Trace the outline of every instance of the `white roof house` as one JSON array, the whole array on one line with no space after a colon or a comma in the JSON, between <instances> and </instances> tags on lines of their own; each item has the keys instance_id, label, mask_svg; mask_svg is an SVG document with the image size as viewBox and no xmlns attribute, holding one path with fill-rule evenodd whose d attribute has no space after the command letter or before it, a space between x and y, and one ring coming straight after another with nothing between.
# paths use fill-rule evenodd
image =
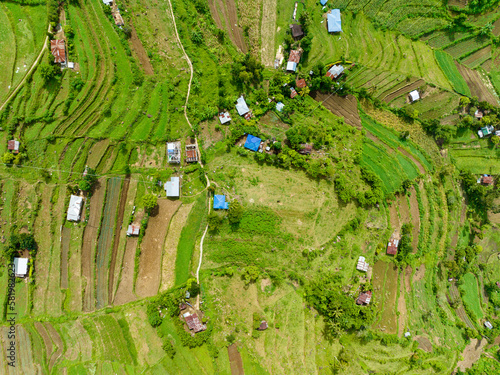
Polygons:
<instances>
[{"instance_id":1,"label":"white roof house","mask_svg":"<svg viewBox=\"0 0 500 375\"><path fill-rule=\"evenodd\" d=\"M489 329L493 329L493 328L492 324L488 321L486 321L485 323L484 321L484 326Z\"/></svg>"},{"instance_id":2,"label":"white roof house","mask_svg":"<svg viewBox=\"0 0 500 375\"><path fill-rule=\"evenodd\" d=\"M168 162L171 163L180 163L181 155L181 143L179 142L168 142L167 145L167 150Z\"/></svg>"},{"instance_id":3,"label":"white roof house","mask_svg":"<svg viewBox=\"0 0 500 375\"><path fill-rule=\"evenodd\" d=\"M357 270L365 272L367 272L369 267L369 264L368 264L363 256L360 256L358 260L357 266Z\"/></svg>"},{"instance_id":4,"label":"white roof house","mask_svg":"<svg viewBox=\"0 0 500 375\"><path fill-rule=\"evenodd\" d=\"M237 100L236 108L240 116L243 116L250 111L247 105L243 96L240 96Z\"/></svg>"},{"instance_id":5,"label":"white roof house","mask_svg":"<svg viewBox=\"0 0 500 375\"><path fill-rule=\"evenodd\" d=\"M27 273L28 265L28 258L16 258L18 257L14 258L14 272L16 277L25 277Z\"/></svg>"},{"instance_id":6,"label":"white roof house","mask_svg":"<svg viewBox=\"0 0 500 375\"><path fill-rule=\"evenodd\" d=\"M326 76L333 79L337 79L344 71L344 67L341 65L333 65L328 71L326 74Z\"/></svg>"},{"instance_id":7,"label":"white roof house","mask_svg":"<svg viewBox=\"0 0 500 375\"><path fill-rule=\"evenodd\" d=\"M174 197L178 198L180 195L180 178L178 177L171 177L171 180L166 182L164 185L164 188L166 192L167 197Z\"/></svg>"},{"instance_id":8,"label":"white roof house","mask_svg":"<svg viewBox=\"0 0 500 375\"><path fill-rule=\"evenodd\" d=\"M293 71L295 72L297 67L297 63L296 62L288 61L286 70L289 71Z\"/></svg>"},{"instance_id":9,"label":"white roof house","mask_svg":"<svg viewBox=\"0 0 500 375\"><path fill-rule=\"evenodd\" d=\"M417 90L413 90L415 91L411 91L409 94L411 102L413 102L419 100L420 98L419 94Z\"/></svg>"},{"instance_id":10,"label":"white roof house","mask_svg":"<svg viewBox=\"0 0 500 375\"><path fill-rule=\"evenodd\" d=\"M70 221L79 221L83 203L83 198L78 196L72 195L71 196L67 213L67 220Z\"/></svg>"},{"instance_id":11,"label":"white roof house","mask_svg":"<svg viewBox=\"0 0 500 375\"><path fill-rule=\"evenodd\" d=\"M231 121L231 118L229 112L221 112L219 115L219 119L221 123L221 124L225 124Z\"/></svg>"},{"instance_id":12,"label":"white roof house","mask_svg":"<svg viewBox=\"0 0 500 375\"><path fill-rule=\"evenodd\" d=\"M278 102L276 105L276 110L280 112L282 111L285 105L281 102Z\"/></svg>"},{"instance_id":13,"label":"white roof house","mask_svg":"<svg viewBox=\"0 0 500 375\"><path fill-rule=\"evenodd\" d=\"M113 0L102 0L105 5L111 6L113 2Z\"/></svg>"},{"instance_id":14,"label":"white roof house","mask_svg":"<svg viewBox=\"0 0 500 375\"><path fill-rule=\"evenodd\" d=\"M138 236L140 232L140 226L131 224L131 225L128 226L127 232L127 236Z\"/></svg>"}]
</instances>

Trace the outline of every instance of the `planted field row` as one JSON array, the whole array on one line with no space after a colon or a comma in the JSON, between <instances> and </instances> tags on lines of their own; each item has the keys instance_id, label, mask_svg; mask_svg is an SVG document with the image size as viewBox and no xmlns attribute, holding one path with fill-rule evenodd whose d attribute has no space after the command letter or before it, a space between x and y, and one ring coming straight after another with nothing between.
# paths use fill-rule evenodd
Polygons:
<instances>
[{"instance_id":1,"label":"planted field row","mask_svg":"<svg viewBox=\"0 0 500 375\"><path fill-rule=\"evenodd\" d=\"M439 51L435 52L436 59L439 65L445 74L452 84L455 91L462 95L471 96L470 90L466 82L460 72L457 68L455 62L451 56L445 52Z\"/></svg>"},{"instance_id":2,"label":"planted field row","mask_svg":"<svg viewBox=\"0 0 500 375\"><path fill-rule=\"evenodd\" d=\"M453 45L444 49L444 52L450 54L453 58L458 59L463 58L480 49L484 47L489 44L489 39L482 37L472 37L474 38L467 39Z\"/></svg>"}]
</instances>

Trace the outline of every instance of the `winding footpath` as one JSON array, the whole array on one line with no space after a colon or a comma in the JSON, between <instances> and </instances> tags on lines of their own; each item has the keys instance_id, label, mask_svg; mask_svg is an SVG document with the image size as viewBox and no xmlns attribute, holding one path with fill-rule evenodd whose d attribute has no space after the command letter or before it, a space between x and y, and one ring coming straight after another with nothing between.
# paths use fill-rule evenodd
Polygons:
<instances>
[{"instance_id":1,"label":"winding footpath","mask_svg":"<svg viewBox=\"0 0 500 375\"><path fill-rule=\"evenodd\" d=\"M180 39L177 28L171 0L168 0L175 32L177 40L187 62L188 62L190 70L190 76L187 93L186 99L184 107L184 115L187 122L191 129L193 129L187 114L187 109L190 93L191 86L193 77L193 65L186 52ZM196 276L197 282L199 285L199 272L201 267L203 256L203 244L206 234L208 230L208 224L207 224L200 243L200 250L199 263L196 272ZM196 135L194 135L196 147L198 155L198 159L200 164L202 168L204 167L201 158L198 142ZM210 185L210 180L205 172L205 176L207 183L206 190ZM198 294L196 305L199 310L199 295ZM210 214L210 203L208 209L208 214Z\"/></svg>"}]
</instances>

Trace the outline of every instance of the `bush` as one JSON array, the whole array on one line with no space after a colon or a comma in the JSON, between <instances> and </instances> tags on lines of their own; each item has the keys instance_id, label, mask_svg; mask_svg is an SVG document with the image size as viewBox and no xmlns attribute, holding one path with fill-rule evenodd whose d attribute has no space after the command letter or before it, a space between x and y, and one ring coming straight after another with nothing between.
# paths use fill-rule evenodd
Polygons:
<instances>
[{"instance_id":1,"label":"bush","mask_svg":"<svg viewBox=\"0 0 500 375\"><path fill-rule=\"evenodd\" d=\"M147 308L147 312L148 320L150 324L152 327L156 327L160 325L162 323L162 319L159 312L158 307L156 304L149 304Z\"/></svg>"},{"instance_id":2,"label":"bush","mask_svg":"<svg viewBox=\"0 0 500 375\"><path fill-rule=\"evenodd\" d=\"M170 340L166 339L163 344L162 347L162 348L167 354L171 359L173 359L176 353L176 349L175 348L172 344Z\"/></svg>"},{"instance_id":3,"label":"bush","mask_svg":"<svg viewBox=\"0 0 500 375\"><path fill-rule=\"evenodd\" d=\"M142 203L144 207L146 212L150 214L157 206L157 196L151 193L149 194L147 194L142 197Z\"/></svg>"}]
</instances>

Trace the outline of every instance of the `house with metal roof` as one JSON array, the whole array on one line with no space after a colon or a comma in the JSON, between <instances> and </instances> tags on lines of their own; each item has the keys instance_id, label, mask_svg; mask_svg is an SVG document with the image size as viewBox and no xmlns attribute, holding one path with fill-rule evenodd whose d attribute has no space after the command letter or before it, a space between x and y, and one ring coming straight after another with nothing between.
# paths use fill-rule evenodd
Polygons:
<instances>
[{"instance_id":1,"label":"house with metal roof","mask_svg":"<svg viewBox=\"0 0 500 375\"><path fill-rule=\"evenodd\" d=\"M261 138L253 136L254 135L248 134L247 137L244 147L252 151L258 151L261 143Z\"/></svg>"},{"instance_id":2,"label":"house with metal roof","mask_svg":"<svg viewBox=\"0 0 500 375\"><path fill-rule=\"evenodd\" d=\"M9 140L8 143L8 150L12 152L17 154L19 152L20 142L15 140Z\"/></svg>"},{"instance_id":3,"label":"house with metal roof","mask_svg":"<svg viewBox=\"0 0 500 375\"><path fill-rule=\"evenodd\" d=\"M280 112L282 111L285 105L281 102L278 102L276 105L276 110Z\"/></svg>"},{"instance_id":4,"label":"house with metal roof","mask_svg":"<svg viewBox=\"0 0 500 375\"><path fill-rule=\"evenodd\" d=\"M363 292L361 293L356 301L356 304L361 305L367 305L370 303L372 295L372 292L370 291L366 291L368 292Z\"/></svg>"},{"instance_id":5,"label":"house with metal roof","mask_svg":"<svg viewBox=\"0 0 500 375\"><path fill-rule=\"evenodd\" d=\"M167 145L167 154L168 162L170 163L174 163L179 164L181 160L181 143L179 142L168 142Z\"/></svg>"},{"instance_id":6,"label":"house with metal roof","mask_svg":"<svg viewBox=\"0 0 500 375\"><path fill-rule=\"evenodd\" d=\"M485 185L489 185L493 184L493 177L485 174L481 176L480 180L481 184Z\"/></svg>"},{"instance_id":7,"label":"house with metal roof","mask_svg":"<svg viewBox=\"0 0 500 375\"><path fill-rule=\"evenodd\" d=\"M320 4L323 6L329 1L327 0L320 0Z\"/></svg>"},{"instance_id":8,"label":"house with metal roof","mask_svg":"<svg viewBox=\"0 0 500 375\"><path fill-rule=\"evenodd\" d=\"M219 119L221 123L221 124L225 124L231 121L231 118L229 112L225 111L227 112L221 112L219 115Z\"/></svg>"},{"instance_id":9,"label":"house with metal roof","mask_svg":"<svg viewBox=\"0 0 500 375\"><path fill-rule=\"evenodd\" d=\"M489 125L486 126L481 128L478 132L479 137L482 138L491 135L494 131L495 130L493 126Z\"/></svg>"},{"instance_id":10,"label":"house with metal roof","mask_svg":"<svg viewBox=\"0 0 500 375\"><path fill-rule=\"evenodd\" d=\"M19 258L15 257L14 260L14 271L15 277L26 277L28 269L28 258Z\"/></svg>"},{"instance_id":11,"label":"house with metal roof","mask_svg":"<svg viewBox=\"0 0 500 375\"><path fill-rule=\"evenodd\" d=\"M307 85L305 79L300 79L296 80L296 87L298 88L302 88L307 87Z\"/></svg>"},{"instance_id":12,"label":"house with metal roof","mask_svg":"<svg viewBox=\"0 0 500 375\"><path fill-rule=\"evenodd\" d=\"M411 102L414 102L420 99L419 92L416 90L414 90L409 93L409 97Z\"/></svg>"},{"instance_id":13,"label":"house with metal roof","mask_svg":"<svg viewBox=\"0 0 500 375\"><path fill-rule=\"evenodd\" d=\"M290 97L291 98L293 99L298 94L296 90L294 89L296 88L291 87L290 90L291 90Z\"/></svg>"},{"instance_id":14,"label":"house with metal roof","mask_svg":"<svg viewBox=\"0 0 500 375\"><path fill-rule=\"evenodd\" d=\"M59 39L55 40L51 40L50 44L51 52L51 53L54 57L54 62L63 64L66 62L66 58L65 41L62 39Z\"/></svg>"},{"instance_id":15,"label":"house with metal roof","mask_svg":"<svg viewBox=\"0 0 500 375\"><path fill-rule=\"evenodd\" d=\"M397 253L399 243L399 239L394 238L396 237L391 237L391 239L389 240L386 253L389 255L396 255Z\"/></svg>"},{"instance_id":16,"label":"house with metal roof","mask_svg":"<svg viewBox=\"0 0 500 375\"><path fill-rule=\"evenodd\" d=\"M292 36L295 40L297 40L301 39L304 35L301 25L296 24L292 24L291 26L290 24L290 28Z\"/></svg>"},{"instance_id":17,"label":"house with metal roof","mask_svg":"<svg viewBox=\"0 0 500 375\"><path fill-rule=\"evenodd\" d=\"M213 208L216 209L228 209L229 207L229 202L226 202L225 197L225 195L215 195L214 198L214 203Z\"/></svg>"},{"instance_id":18,"label":"house with metal roof","mask_svg":"<svg viewBox=\"0 0 500 375\"><path fill-rule=\"evenodd\" d=\"M67 220L70 221L79 221L83 204L83 198L78 196L72 195L71 195L68 209L67 214Z\"/></svg>"},{"instance_id":19,"label":"house with metal roof","mask_svg":"<svg viewBox=\"0 0 500 375\"><path fill-rule=\"evenodd\" d=\"M164 184L164 188L166 192L166 196L169 197L174 198L178 198L180 195L180 178L178 177L171 177L170 181L168 181Z\"/></svg>"},{"instance_id":20,"label":"house with metal roof","mask_svg":"<svg viewBox=\"0 0 500 375\"><path fill-rule=\"evenodd\" d=\"M130 226L129 224L126 234L128 236L138 236L140 232L140 226L132 224Z\"/></svg>"},{"instance_id":21,"label":"house with metal roof","mask_svg":"<svg viewBox=\"0 0 500 375\"><path fill-rule=\"evenodd\" d=\"M240 116L244 116L250 111L243 96L240 96L237 100L236 108Z\"/></svg>"},{"instance_id":22,"label":"house with metal roof","mask_svg":"<svg viewBox=\"0 0 500 375\"><path fill-rule=\"evenodd\" d=\"M369 264L366 262L365 257L361 256L360 256L358 260L357 267L355 268L360 271L367 272L369 267Z\"/></svg>"},{"instance_id":23,"label":"house with metal roof","mask_svg":"<svg viewBox=\"0 0 500 375\"><path fill-rule=\"evenodd\" d=\"M341 26L341 17L340 10L338 9L333 9L327 14L327 18L328 32L333 33L342 31Z\"/></svg>"},{"instance_id":24,"label":"house with metal roof","mask_svg":"<svg viewBox=\"0 0 500 375\"><path fill-rule=\"evenodd\" d=\"M344 71L344 67L341 65L333 65L327 72L325 75L327 77L333 79L337 79Z\"/></svg>"},{"instance_id":25,"label":"house with metal roof","mask_svg":"<svg viewBox=\"0 0 500 375\"><path fill-rule=\"evenodd\" d=\"M186 161L189 162L197 162L198 160L198 154L196 144L190 144L185 147L186 151Z\"/></svg>"}]
</instances>

